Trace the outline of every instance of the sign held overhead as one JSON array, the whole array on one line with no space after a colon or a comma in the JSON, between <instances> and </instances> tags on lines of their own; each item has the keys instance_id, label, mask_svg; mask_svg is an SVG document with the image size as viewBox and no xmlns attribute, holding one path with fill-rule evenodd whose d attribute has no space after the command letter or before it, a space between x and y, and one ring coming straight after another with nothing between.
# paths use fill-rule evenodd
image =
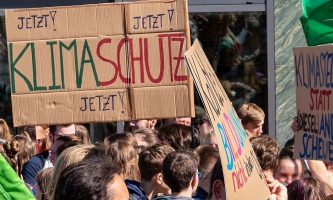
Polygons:
<instances>
[{"instance_id":1,"label":"sign held overhead","mask_svg":"<svg viewBox=\"0 0 333 200\"><path fill-rule=\"evenodd\" d=\"M294 158L299 158L303 159L333 161L333 119L333 97L332 93L333 83L333 45L328 46L304 47L295 48L293 49L294 55L296 90L296 105L299 128L298 133L295 134L295 143Z\"/></svg>"},{"instance_id":2,"label":"sign held overhead","mask_svg":"<svg viewBox=\"0 0 333 200\"><path fill-rule=\"evenodd\" d=\"M235 111L222 86L203 51L197 39L190 49L185 54L186 63L190 71L205 107L214 130L218 143L222 166L227 197L227 199L259 199L266 200L270 194L265 178L259 163L245 132Z\"/></svg>"},{"instance_id":3,"label":"sign held overhead","mask_svg":"<svg viewBox=\"0 0 333 200\"><path fill-rule=\"evenodd\" d=\"M15 126L106 121L120 121L159 118L169 118L185 116L194 116L193 87L185 64L183 54L189 46L189 28L186 0L176 0L165 2L143 2L112 4L106 4L14 10L6 10L6 24L13 109L13 117Z\"/></svg>"}]
</instances>

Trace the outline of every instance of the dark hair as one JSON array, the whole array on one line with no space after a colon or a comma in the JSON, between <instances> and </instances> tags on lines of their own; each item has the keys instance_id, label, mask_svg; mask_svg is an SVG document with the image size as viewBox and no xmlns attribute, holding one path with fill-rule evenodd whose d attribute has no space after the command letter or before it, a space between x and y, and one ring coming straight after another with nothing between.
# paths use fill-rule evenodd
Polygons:
<instances>
[{"instance_id":1,"label":"dark hair","mask_svg":"<svg viewBox=\"0 0 333 200\"><path fill-rule=\"evenodd\" d=\"M291 160L295 160L293 158L293 149L292 149L288 147L284 147L286 148L282 148L279 154L279 160L287 159Z\"/></svg>"},{"instance_id":2,"label":"dark hair","mask_svg":"<svg viewBox=\"0 0 333 200\"><path fill-rule=\"evenodd\" d=\"M292 149L294 149L294 139L293 138L291 139L286 142L284 147Z\"/></svg>"},{"instance_id":3,"label":"dark hair","mask_svg":"<svg viewBox=\"0 0 333 200\"><path fill-rule=\"evenodd\" d=\"M81 141L81 138L77 137L79 136L71 135L68 135L64 136L60 136L54 141L61 141L65 143L67 142L74 141Z\"/></svg>"},{"instance_id":4,"label":"dark hair","mask_svg":"<svg viewBox=\"0 0 333 200\"><path fill-rule=\"evenodd\" d=\"M202 179L205 179L212 170L216 162L220 159L219 153L219 149L209 145L204 145L196 148L196 152L197 152L200 158L200 162L198 168L198 170L202 171Z\"/></svg>"},{"instance_id":5,"label":"dark hair","mask_svg":"<svg viewBox=\"0 0 333 200\"><path fill-rule=\"evenodd\" d=\"M48 195L45 194L48 192L48 186L51 181L52 174L53 168L51 167L52 168L47 168L42 170L38 172L36 178L36 182L39 188L42 195L41 196L41 200L49 200Z\"/></svg>"},{"instance_id":6,"label":"dark hair","mask_svg":"<svg viewBox=\"0 0 333 200\"><path fill-rule=\"evenodd\" d=\"M274 173L278 163L278 159L279 147L278 143L275 139L268 136L261 136L257 137L253 137L249 139L252 145L254 151L256 155L262 170L270 170Z\"/></svg>"},{"instance_id":7,"label":"dark hair","mask_svg":"<svg viewBox=\"0 0 333 200\"><path fill-rule=\"evenodd\" d=\"M221 160L218 160L215 164L213 170L212 168L212 173L210 181L209 193L207 199L210 199L212 197L213 193L212 189L213 189L214 182L217 180L218 180L222 181L223 185L225 184L224 181L223 171L222 167Z\"/></svg>"},{"instance_id":8,"label":"dark hair","mask_svg":"<svg viewBox=\"0 0 333 200\"><path fill-rule=\"evenodd\" d=\"M187 150L194 149L200 145L199 133L195 128L194 131L194 143L193 141L194 146L192 146L192 128L189 126L184 125L180 124L169 124L163 126L159 129L159 133L158 136L161 141L165 140L169 142L170 146L174 148L175 150L182 149Z\"/></svg>"},{"instance_id":9,"label":"dark hair","mask_svg":"<svg viewBox=\"0 0 333 200\"><path fill-rule=\"evenodd\" d=\"M168 185L172 192L178 193L185 190L185 189L189 188L191 182L193 177L197 173L199 162L199 156L194 152L186 150L177 150L167 155L163 162L162 173L164 182Z\"/></svg>"},{"instance_id":10,"label":"dark hair","mask_svg":"<svg viewBox=\"0 0 333 200\"><path fill-rule=\"evenodd\" d=\"M49 128L50 133L53 134L55 133L57 127L59 126L64 127L68 127L72 125L73 124L60 124L56 125L50 125Z\"/></svg>"},{"instance_id":11,"label":"dark hair","mask_svg":"<svg viewBox=\"0 0 333 200\"><path fill-rule=\"evenodd\" d=\"M312 177L307 177L309 178L304 178L293 182L287 186L288 192L288 199L291 200L320 200L325 197L333 193L332 189L331 189L325 184L321 182L317 179Z\"/></svg>"},{"instance_id":12,"label":"dark hair","mask_svg":"<svg viewBox=\"0 0 333 200\"><path fill-rule=\"evenodd\" d=\"M79 137L82 140L83 144L91 144L90 137L89 133L86 127L82 125L76 125L75 128L75 135Z\"/></svg>"},{"instance_id":13,"label":"dark hair","mask_svg":"<svg viewBox=\"0 0 333 200\"><path fill-rule=\"evenodd\" d=\"M139 159L138 163L141 175L141 179L147 181L151 181L152 177L156 174L162 172L162 167L163 161L168 154L174 151L174 149L168 145L155 144L153 146L143 149L139 155Z\"/></svg>"},{"instance_id":14,"label":"dark hair","mask_svg":"<svg viewBox=\"0 0 333 200\"><path fill-rule=\"evenodd\" d=\"M108 199L108 191L109 185L113 178L116 173L116 169L112 167L111 163L103 161L103 159L99 158L92 158L94 159L89 159L76 163L70 165L63 170L60 175L58 182L55 189L55 193L54 200L70 199L73 200L85 199L94 200L104 200Z\"/></svg>"},{"instance_id":15,"label":"dark hair","mask_svg":"<svg viewBox=\"0 0 333 200\"><path fill-rule=\"evenodd\" d=\"M79 145L82 145L83 143L82 141L74 140L76 141L72 141L66 142L60 145L56 151L56 155L59 156L62 152L68 148Z\"/></svg>"}]
</instances>

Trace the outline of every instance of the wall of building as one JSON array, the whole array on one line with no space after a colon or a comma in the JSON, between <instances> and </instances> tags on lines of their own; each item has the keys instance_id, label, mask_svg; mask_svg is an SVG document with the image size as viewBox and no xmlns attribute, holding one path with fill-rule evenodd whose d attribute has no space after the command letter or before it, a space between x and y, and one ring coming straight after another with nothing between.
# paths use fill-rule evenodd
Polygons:
<instances>
[{"instance_id":1,"label":"wall of building","mask_svg":"<svg viewBox=\"0 0 333 200\"><path fill-rule=\"evenodd\" d=\"M287 140L292 138L293 134L290 128L292 117L296 115L296 107L295 84L293 54L292 48L294 47L307 46L302 27L299 19L302 14L302 9L300 0L275 0L274 5L275 9L275 70L276 92L276 135L280 145L284 145Z\"/></svg>"}]
</instances>

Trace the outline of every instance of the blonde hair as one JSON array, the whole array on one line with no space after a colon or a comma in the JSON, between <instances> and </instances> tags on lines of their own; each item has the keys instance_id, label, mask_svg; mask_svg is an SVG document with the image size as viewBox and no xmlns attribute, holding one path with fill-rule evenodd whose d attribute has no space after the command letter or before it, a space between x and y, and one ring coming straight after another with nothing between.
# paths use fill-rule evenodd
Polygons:
<instances>
[{"instance_id":1,"label":"blonde hair","mask_svg":"<svg viewBox=\"0 0 333 200\"><path fill-rule=\"evenodd\" d=\"M112 143L108 149L107 151L107 155L111 156L111 161L118 170L119 168L121 172L120 175L123 179L128 179L133 180L140 181L140 172L138 166L138 157L136 149L131 145L127 143L121 141L117 141L113 143Z\"/></svg>"},{"instance_id":2,"label":"blonde hair","mask_svg":"<svg viewBox=\"0 0 333 200\"><path fill-rule=\"evenodd\" d=\"M58 182L59 177L62 171L68 166L74 163L81 162L84 158L88 158L92 156L102 155L104 151L100 149L99 149L93 145L78 145L69 148L63 151L59 156L54 166L52 174L51 181L48 188L48 192L47 194L50 199L54 199L55 194L55 190L54 190Z\"/></svg>"},{"instance_id":3,"label":"blonde hair","mask_svg":"<svg viewBox=\"0 0 333 200\"><path fill-rule=\"evenodd\" d=\"M5 120L4 119L0 119L0 138L3 139L7 140L8 142L11 139L11 135L9 129L9 128Z\"/></svg>"},{"instance_id":4,"label":"blonde hair","mask_svg":"<svg viewBox=\"0 0 333 200\"><path fill-rule=\"evenodd\" d=\"M75 135L81 138L81 141L85 144L91 144L90 137L89 138L89 133L85 126L80 125L76 125L75 128Z\"/></svg>"},{"instance_id":5,"label":"blonde hair","mask_svg":"<svg viewBox=\"0 0 333 200\"><path fill-rule=\"evenodd\" d=\"M264 112L260 107L253 103L244 103L238 108L237 113L238 117L241 119L241 123L244 125L250 122L257 124L262 122L263 121L265 117L265 113Z\"/></svg>"}]
</instances>

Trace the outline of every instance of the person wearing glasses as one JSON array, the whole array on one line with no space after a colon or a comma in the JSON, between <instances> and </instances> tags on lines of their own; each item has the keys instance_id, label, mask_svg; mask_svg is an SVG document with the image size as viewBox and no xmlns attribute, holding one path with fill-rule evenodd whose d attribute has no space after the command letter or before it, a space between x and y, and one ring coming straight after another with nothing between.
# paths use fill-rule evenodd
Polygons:
<instances>
[{"instance_id":1,"label":"person wearing glasses","mask_svg":"<svg viewBox=\"0 0 333 200\"><path fill-rule=\"evenodd\" d=\"M220 160L219 152L218 148L208 145L202 145L198 147L197 147L195 151L196 151L200 158L199 166L198 167L199 173L201 173L201 177L199 180L198 188L197 189L193 196L193 199L198 200L206 200L208 196L209 190L210 181L212 170L216 162Z\"/></svg>"},{"instance_id":2,"label":"person wearing glasses","mask_svg":"<svg viewBox=\"0 0 333 200\"><path fill-rule=\"evenodd\" d=\"M57 137L63 136L74 135L75 133L75 125L73 124L68 124L64 125L51 125L49 129L50 130L49 137L51 144L51 148L38 154L34 156L28 161L26 163L23 167L22 172L22 174L24 182L34 186L35 184L36 186L36 178L37 174L40 170L45 169L51 167L53 167L52 161L51 159L52 155L63 142L57 142L55 141L59 138Z\"/></svg>"},{"instance_id":3,"label":"person wearing glasses","mask_svg":"<svg viewBox=\"0 0 333 200\"><path fill-rule=\"evenodd\" d=\"M198 171L199 160L199 156L194 152L187 150L176 150L176 151L169 153L163 161L162 172L163 180L166 184L171 190L171 195L158 196L153 200L166 200L170 199L177 200L193 200L192 195L196 190L199 182L199 178L200 173Z\"/></svg>"},{"instance_id":4,"label":"person wearing glasses","mask_svg":"<svg viewBox=\"0 0 333 200\"><path fill-rule=\"evenodd\" d=\"M200 144L205 144L205 141L207 136L211 131L213 134L213 127L210 122L208 118L208 116L206 112L201 119L200 119L198 127L199 132Z\"/></svg>"}]
</instances>

